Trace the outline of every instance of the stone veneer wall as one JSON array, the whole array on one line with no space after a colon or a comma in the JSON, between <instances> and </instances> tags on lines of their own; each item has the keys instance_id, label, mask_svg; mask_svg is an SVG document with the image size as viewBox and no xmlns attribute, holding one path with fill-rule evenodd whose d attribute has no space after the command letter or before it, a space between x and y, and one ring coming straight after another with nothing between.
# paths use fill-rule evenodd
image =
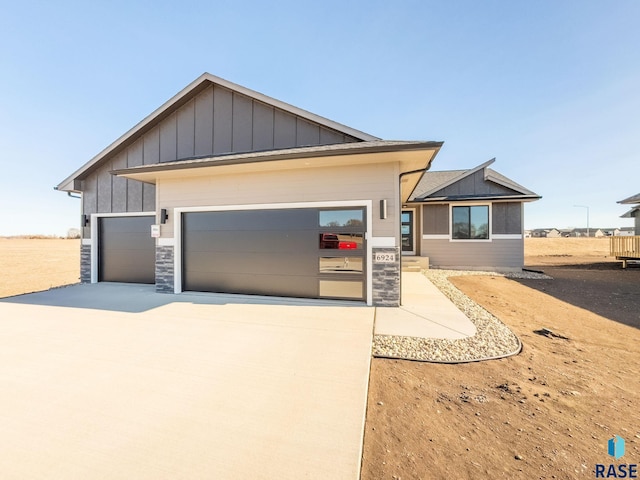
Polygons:
<instances>
[{"instance_id":1,"label":"stone veneer wall","mask_svg":"<svg viewBox=\"0 0 640 480\"><path fill-rule=\"evenodd\" d=\"M400 305L400 286L401 264L400 248L396 247L374 248L371 260L372 276L372 284L373 296L372 301L374 306L383 306L396 307ZM375 260L376 253L394 253L396 261L392 263L376 263Z\"/></svg>"},{"instance_id":2,"label":"stone veneer wall","mask_svg":"<svg viewBox=\"0 0 640 480\"><path fill-rule=\"evenodd\" d=\"M160 246L156 245L156 264L155 268L156 286L156 292L161 293L174 293L174 246Z\"/></svg>"},{"instance_id":3,"label":"stone veneer wall","mask_svg":"<svg viewBox=\"0 0 640 480\"><path fill-rule=\"evenodd\" d=\"M91 283L91 245L81 245L80 266L80 277L81 283Z\"/></svg>"}]
</instances>

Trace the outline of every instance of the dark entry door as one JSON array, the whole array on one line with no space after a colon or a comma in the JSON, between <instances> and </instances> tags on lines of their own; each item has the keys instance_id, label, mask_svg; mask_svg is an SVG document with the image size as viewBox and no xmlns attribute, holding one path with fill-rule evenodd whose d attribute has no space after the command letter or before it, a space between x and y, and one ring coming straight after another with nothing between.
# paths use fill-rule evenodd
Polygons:
<instances>
[{"instance_id":1,"label":"dark entry door","mask_svg":"<svg viewBox=\"0 0 640 480\"><path fill-rule=\"evenodd\" d=\"M98 281L110 282L143 283L150 284L155 283L155 239L151 237L151 226L154 221L154 216L127 216L125 217L100 217L98 225Z\"/></svg>"},{"instance_id":2,"label":"dark entry door","mask_svg":"<svg viewBox=\"0 0 640 480\"><path fill-rule=\"evenodd\" d=\"M415 253L414 240L414 211L402 211L401 218L401 230L402 248L402 252L411 254Z\"/></svg>"}]
</instances>

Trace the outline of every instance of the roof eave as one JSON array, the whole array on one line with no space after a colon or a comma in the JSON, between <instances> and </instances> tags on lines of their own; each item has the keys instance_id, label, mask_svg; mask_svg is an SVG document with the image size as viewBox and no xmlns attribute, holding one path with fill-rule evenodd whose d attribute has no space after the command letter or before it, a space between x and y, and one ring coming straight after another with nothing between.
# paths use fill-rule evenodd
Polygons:
<instances>
[{"instance_id":1,"label":"roof eave","mask_svg":"<svg viewBox=\"0 0 640 480\"><path fill-rule=\"evenodd\" d=\"M511 201L515 200L527 202L536 201L543 197L535 194L533 195L506 195L498 196L498 195L482 197L474 196L453 198L444 196L440 197L418 198L410 200L409 203L445 203L468 202L497 201Z\"/></svg>"},{"instance_id":2,"label":"roof eave","mask_svg":"<svg viewBox=\"0 0 640 480\"><path fill-rule=\"evenodd\" d=\"M238 154L199 158L197 162L185 160L113 170L111 174L119 176L124 176L133 174L158 172L221 166L237 165L287 160L365 154L387 153L392 152L425 150L434 151L427 164L427 169L444 142L414 142L406 145L393 145L365 146L358 148L360 144L341 144L332 149L318 151L311 148L307 151L299 148L264 152L260 155L256 155L256 152L249 152L245 158Z\"/></svg>"},{"instance_id":3,"label":"roof eave","mask_svg":"<svg viewBox=\"0 0 640 480\"><path fill-rule=\"evenodd\" d=\"M637 194L622 200L616 202L622 204L633 204L640 203L640 194Z\"/></svg>"}]
</instances>

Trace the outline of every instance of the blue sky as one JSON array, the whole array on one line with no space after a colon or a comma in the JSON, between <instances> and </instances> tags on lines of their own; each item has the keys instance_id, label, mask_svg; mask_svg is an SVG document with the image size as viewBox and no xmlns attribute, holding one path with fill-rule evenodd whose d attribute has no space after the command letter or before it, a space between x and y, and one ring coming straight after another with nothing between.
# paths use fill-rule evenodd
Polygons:
<instances>
[{"instance_id":1,"label":"blue sky","mask_svg":"<svg viewBox=\"0 0 640 480\"><path fill-rule=\"evenodd\" d=\"M626 209L615 202L640 192L638 177L640 126L640 2L629 0L605 2L587 0L495 1L326 1L322 2L180 1L49 2L0 0L0 205L0 235L35 233L64 234L79 223L80 202L52 189L59 182L205 71L385 139L438 140L446 142L432 167L438 170L470 168L496 156L493 168L545 197L526 206L525 227L585 227L587 210L572 205L589 205L591 227L631 226L630 220L618 218Z\"/></svg>"}]
</instances>

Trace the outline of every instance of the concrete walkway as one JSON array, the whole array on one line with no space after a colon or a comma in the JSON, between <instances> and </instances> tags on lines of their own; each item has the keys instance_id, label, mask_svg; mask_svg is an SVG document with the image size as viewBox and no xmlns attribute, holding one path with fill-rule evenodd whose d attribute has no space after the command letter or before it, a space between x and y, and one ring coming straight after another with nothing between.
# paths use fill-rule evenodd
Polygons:
<instances>
[{"instance_id":1,"label":"concrete walkway","mask_svg":"<svg viewBox=\"0 0 640 480\"><path fill-rule=\"evenodd\" d=\"M254 297L203 295L160 295L147 286L101 284L76 286L0 300L0 462L3 479L188 479L355 479L359 478L374 312L372 308L347 306L339 302L287 301Z\"/></svg>"},{"instance_id":2,"label":"concrete walkway","mask_svg":"<svg viewBox=\"0 0 640 480\"><path fill-rule=\"evenodd\" d=\"M475 335L476 331L475 325L439 290L422 274L418 272L402 272L402 306L398 308L376 308L375 335L383 335L428 338L453 339L460 339Z\"/></svg>"}]
</instances>

